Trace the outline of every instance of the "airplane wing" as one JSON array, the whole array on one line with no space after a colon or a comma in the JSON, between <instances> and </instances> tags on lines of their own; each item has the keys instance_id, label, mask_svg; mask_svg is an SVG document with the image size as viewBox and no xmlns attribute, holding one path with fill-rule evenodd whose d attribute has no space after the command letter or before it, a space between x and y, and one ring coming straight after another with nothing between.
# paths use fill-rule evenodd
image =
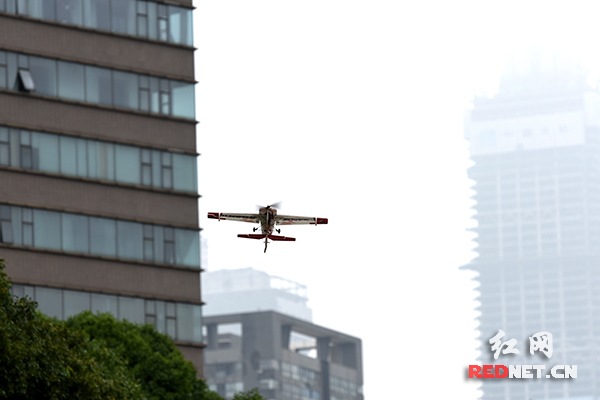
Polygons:
<instances>
[{"instance_id":1,"label":"airplane wing","mask_svg":"<svg viewBox=\"0 0 600 400\"><path fill-rule=\"evenodd\" d=\"M260 223L259 214L249 214L227 213L219 213L209 212L207 217L211 219L226 220L237 221L241 222Z\"/></svg>"},{"instance_id":2,"label":"airplane wing","mask_svg":"<svg viewBox=\"0 0 600 400\"><path fill-rule=\"evenodd\" d=\"M299 216L281 215L277 215L275 218L277 224L282 225L290 225L307 224L311 224L315 225L320 224L328 224L328 218L305 217Z\"/></svg>"}]
</instances>

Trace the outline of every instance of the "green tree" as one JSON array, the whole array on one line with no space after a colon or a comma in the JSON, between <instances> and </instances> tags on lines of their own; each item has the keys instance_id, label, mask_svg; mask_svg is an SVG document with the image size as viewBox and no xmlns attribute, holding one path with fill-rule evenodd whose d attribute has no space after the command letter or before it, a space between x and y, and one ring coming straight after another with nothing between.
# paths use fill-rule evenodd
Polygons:
<instances>
[{"instance_id":1,"label":"green tree","mask_svg":"<svg viewBox=\"0 0 600 400\"><path fill-rule=\"evenodd\" d=\"M184 359L172 340L149 325L140 326L126 321L118 321L110 314L93 314L89 311L59 322L40 313L35 302L25 298L18 299L10 294L11 282L5 272L4 260L0 259L0 398L55 400L76 398L90 400L102 399L193 400L223 400L216 392L210 391L203 380L196 378L196 370L192 363ZM236 394L233 400L263 400L257 389Z\"/></svg>"},{"instance_id":2,"label":"green tree","mask_svg":"<svg viewBox=\"0 0 600 400\"><path fill-rule=\"evenodd\" d=\"M92 342L98 342L111 349L122 358L133 375L140 384L144 394L149 400L173 400L194 399L203 400L210 394L204 381L196 378L196 370L192 363L184 359L172 340L149 325L140 326L126 321L117 321L111 314L103 314L95 315L88 311L70 318L66 322L67 326L72 329L85 332Z\"/></svg>"},{"instance_id":3,"label":"green tree","mask_svg":"<svg viewBox=\"0 0 600 400\"><path fill-rule=\"evenodd\" d=\"M145 397L149 400L224 400L215 392L210 390L203 380L196 378L197 371L191 362L185 360L170 337L160 333L150 325L139 325L125 321L119 321L109 314L93 314L87 311L67 319L66 324L72 329L85 332L92 342L98 342L116 352L124 361L133 375L140 384ZM235 394L234 400L264 400L256 388L247 392Z\"/></svg>"},{"instance_id":4,"label":"green tree","mask_svg":"<svg viewBox=\"0 0 600 400\"><path fill-rule=\"evenodd\" d=\"M128 370L125 363L112 351L88 340L83 333L70 330L65 325L47 317L36 311L36 303L25 298L17 299L10 294L11 282L5 272L4 260L0 260L0 398L21 399L71 399L75 398L88 399L143 399L141 388Z\"/></svg>"},{"instance_id":5,"label":"green tree","mask_svg":"<svg viewBox=\"0 0 600 400\"><path fill-rule=\"evenodd\" d=\"M255 388L247 392L236 393L234 396L233 400L264 400L264 399L259 393L258 389L256 388Z\"/></svg>"}]
</instances>

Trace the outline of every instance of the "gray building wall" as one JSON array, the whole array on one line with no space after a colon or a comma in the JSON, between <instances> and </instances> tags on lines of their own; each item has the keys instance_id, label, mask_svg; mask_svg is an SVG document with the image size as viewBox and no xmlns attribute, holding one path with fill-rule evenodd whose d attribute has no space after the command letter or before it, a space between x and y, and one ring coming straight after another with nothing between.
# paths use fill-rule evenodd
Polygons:
<instances>
[{"instance_id":1,"label":"gray building wall","mask_svg":"<svg viewBox=\"0 0 600 400\"><path fill-rule=\"evenodd\" d=\"M265 399L280 400L319 399L324 400L363 400L362 389L362 343L360 339L276 312L259 312L205 317L207 346L205 353L206 379L211 388L227 398L231 398L236 391L249 390L256 387ZM237 332L233 334L232 326L237 325Z\"/></svg>"},{"instance_id":2,"label":"gray building wall","mask_svg":"<svg viewBox=\"0 0 600 400\"><path fill-rule=\"evenodd\" d=\"M172 334L183 353L202 372L202 341L201 334L199 265L190 267L167 262L140 261L46 249L7 242L8 228L4 225L4 240L0 244L0 256L6 260L8 273L18 292L36 297L36 287L42 294L47 287L63 301L73 294L106 295L124 305L131 299L146 308L137 310L139 322L156 323L156 318L166 318L165 325L158 329ZM41 57L186 82L194 82L193 47L75 25L30 17L27 10L5 8L21 6L10 1L0 3L0 51ZM12 206L82 214L89 217L99 217L199 231L197 193L85 178L0 164L0 204ZM153 114L147 112L88 103L15 90L15 76L9 76L9 86L0 89L0 126L17 130L25 130L56 134L62 137L90 139L196 156L196 119ZM195 327L185 327L182 318L171 316L165 309L183 314L183 310L192 310ZM176 0L167 4L192 8L191 0ZM37 85L43 84L43 76L32 76ZM167 2L149 3L154 7L166 7ZM60 306L40 303L41 310ZM168 17L161 22L176 23ZM7 71L0 66L0 75Z\"/></svg>"}]
</instances>

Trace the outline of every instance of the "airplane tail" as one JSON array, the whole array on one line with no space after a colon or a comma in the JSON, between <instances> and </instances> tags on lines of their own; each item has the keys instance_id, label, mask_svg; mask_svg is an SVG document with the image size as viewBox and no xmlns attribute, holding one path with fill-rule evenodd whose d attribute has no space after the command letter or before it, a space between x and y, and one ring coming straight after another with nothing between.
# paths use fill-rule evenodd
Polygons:
<instances>
[{"instance_id":1,"label":"airplane tail","mask_svg":"<svg viewBox=\"0 0 600 400\"><path fill-rule=\"evenodd\" d=\"M296 241L296 239L291 237L280 236L274 235L270 235L269 238L270 239L274 241Z\"/></svg>"},{"instance_id":2,"label":"airplane tail","mask_svg":"<svg viewBox=\"0 0 600 400\"><path fill-rule=\"evenodd\" d=\"M267 236L266 234L238 234L238 237L242 238L261 239L265 239L265 245L264 252L266 252L268 244L268 239L271 239L273 241L293 241L297 240L295 238L275 235L271 235Z\"/></svg>"},{"instance_id":3,"label":"airplane tail","mask_svg":"<svg viewBox=\"0 0 600 400\"><path fill-rule=\"evenodd\" d=\"M296 241L296 238L282 236L274 235L269 235L268 238L269 239L273 241ZM237 236L241 238L262 239L263 239L267 236L264 234L238 234Z\"/></svg>"},{"instance_id":4,"label":"airplane tail","mask_svg":"<svg viewBox=\"0 0 600 400\"><path fill-rule=\"evenodd\" d=\"M243 238L260 239L262 239L266 237L266 235L264 234L238 234L238 237Z\"/></svg>"}]
</instances>

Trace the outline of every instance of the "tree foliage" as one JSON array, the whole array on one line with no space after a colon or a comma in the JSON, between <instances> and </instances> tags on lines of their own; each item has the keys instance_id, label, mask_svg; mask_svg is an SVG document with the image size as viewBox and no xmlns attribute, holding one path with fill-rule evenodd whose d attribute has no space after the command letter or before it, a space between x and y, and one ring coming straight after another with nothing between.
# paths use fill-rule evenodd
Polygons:
<instances>
[{"instance_id":1,"label":"tree foliage","mask_svg":"<svg viewBox=\"0 0 600 400\"><path fill-rule=\"evenodd\" d=\"M83 332L73 331L63 324L44 316L36 310L37 303L25 298L17 299L10 295L11 282L4 271L5 267L4 260L0 261L0 398L21 399L49 399L53 400L78 398L85 399L143 399L141 387L126 368L126 364L109 349L87 339Z\"/></svg>"},{"instance_id":2,"label":"tree foliage","mask_svg":"<svg viewBox=\"0 0 600 400\"><path fill-rule=\"evenodd\" d=\"M254 388L254 389L244 392L236 393L234 396L233 400L264 400L264 399L259 393L258 389Z\"/></svg>"},{"instance_id":3,"label":"tree foliage","mask_svg":"<svg viewBox=\"0 0 600 400\"><path fill-rule=\"evenodd\" d=\"M203 380L196 378L196 370L192 363L184 359L172 340L149 325L140 326L126 321L118 321L110 314L93 314L88 311L62 321L47 317L36 310L38 303L26 298L18 299L10 294L11 282L5 272L4 260L0 259L0 398L54 400L68 399L181 400L223 400L216 392L210 391ZM263 400L257 389L236 394L233 400Z\"/></svg>"},{"instance_id":4,"label":"tree foliage","mask_svg":"<svg viewBox=\"0 0 600 400\"><path fill-rule=\"evenodd\" d=\"M183 400L194 399L201 400L205 399L208 391L205 383L201 380L196 378L196 370L191 362L185 360L171 339L166 335L160 333L149 325L140 326L126 321L118 321L110 314L95 315L88 311L72 317L67 321L67 325L72 329L85 332L93 342L99 342L103 345L115 351L120 358L124 360L128 368L141 386L144 394L149 400Z\"/></svg>"}]
</instances>

